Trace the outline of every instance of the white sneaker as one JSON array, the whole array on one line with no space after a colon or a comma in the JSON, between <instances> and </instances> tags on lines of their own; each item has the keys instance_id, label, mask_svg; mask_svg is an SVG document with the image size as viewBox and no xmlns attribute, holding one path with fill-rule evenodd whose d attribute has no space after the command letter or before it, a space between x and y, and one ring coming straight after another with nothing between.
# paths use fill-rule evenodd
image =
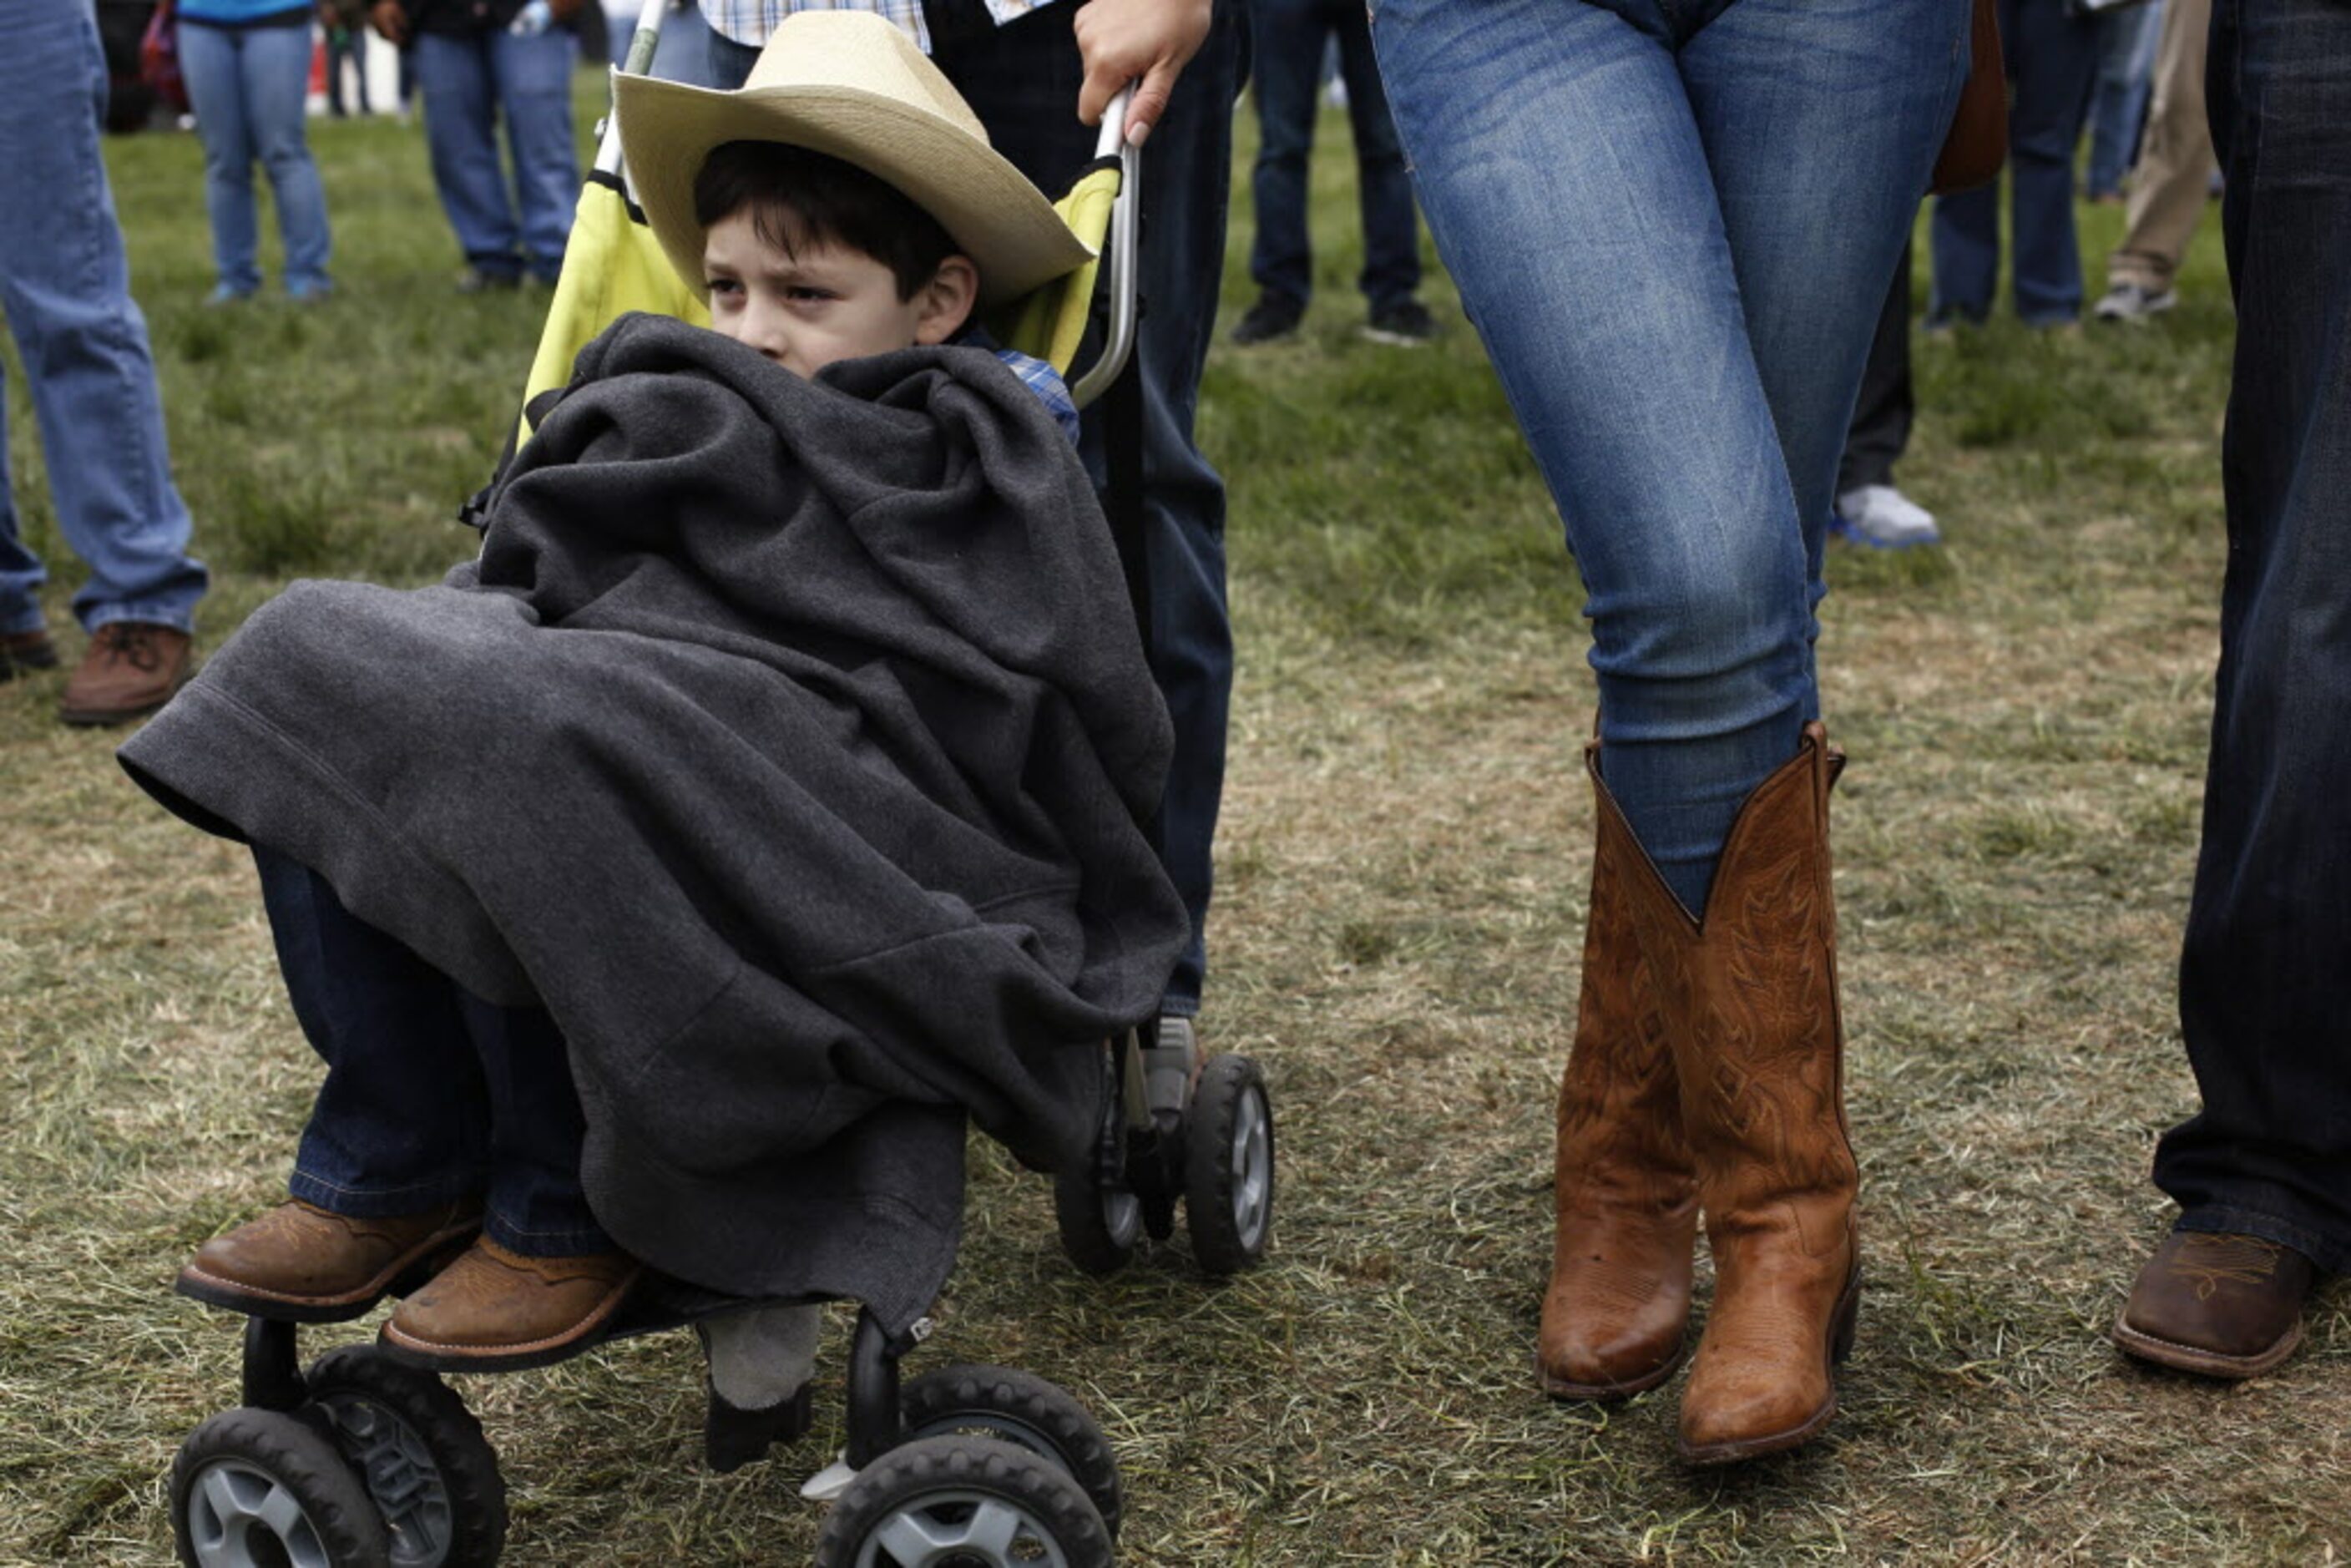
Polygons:
<instances>
[{"instance_id":1,"label":"white sneaker","mask_svg":"<svg viewBox=\"0 0 2351 1568\"><path fill-rule=\"evenodd\" d=\"M2155 292L2136 284L2125 282L2114 284L2093 308L2095 319L2109 321L2140 321L2174 307L2178 302L2176 290L2168 287Z\"/></svg>"},{"instance_id":2,"label":"white sneaker","mask_svg":"<svg viewBox=\"0 0 2351 1568\"><path fill-rule=\"evenodd\" d=\"M1940 537L1932 516L1892 486L1874 485L1856 487L1837 496L1832 530L1869 548L1896 549L1939 543Z\"/></svg>"}]
</instances>

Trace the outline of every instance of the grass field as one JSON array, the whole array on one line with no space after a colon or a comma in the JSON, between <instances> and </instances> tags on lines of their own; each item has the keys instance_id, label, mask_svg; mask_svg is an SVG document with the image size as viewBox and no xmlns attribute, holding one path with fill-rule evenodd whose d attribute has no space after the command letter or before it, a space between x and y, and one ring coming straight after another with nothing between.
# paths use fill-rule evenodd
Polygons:
<instances>
[{"instance_id":1,"label":"grass field","mask_svg":"<svg viewBox=\"0 0 2351 1568\"><path fill-rule=\"evenodd\" d=\"M2273 1377L2223 1389L2137 1369L2103 1338L2125 1282L2168 1218L2145 1174L2153 1138L2192 1103L2170 998L2198 813L2223 547L2217 451L2231 329L2215 233L2200 235L2178 310L2155 329L2036 338L2008 322L1917 351L1921 420L1903 482L1944 521L1947 548L1897 556L1835 551L1823 653L1830 727L1853 757L1835 825L1868 1297L1833 1434L1796 1457L1696 1476L1669 1456L1678 1383L1620 1407L1546 1403L1528 1368L1548 1240L1551 1099L1573 1012L1592 810L1573 761L1593 706L1575 582L1506 406L1441 279L1429 291L1453 331L1417 353L1361 342L1345 132L1333 120L1315 176L1322 293L1299 343L1214 356L1201 440L1228 476L1238 676L1207 1030L1270 1071L1284 1161L1275 1255L1260 1272L1214 1286L1176 1243L1107 1282L1082 1279L1060 1258L1045 1186L980 1149L965 1254L919 1367L963 1358L1026 1366L1079 1392L1113 1435L1129 1491L1123 1562L1271 1565L1666 1563L2323 1563L2351 1553L2351 1314L2338 1291L2314 1313L2309 1347ZM171 1557L162 1485L182 1436L236 1396L233 1324L167 1293L191 1247L276 1198L312 1085L242 852L164 818L114 767L112 736L60 729L47 676L0 688L0 1219L15 1257L0 1288L0 1563L161 1563ZM139 294L150 315L180 476L218 583L203 613L208 647L293 575L424 581L468 549L451 515L494 460L537 327L531 298L461 298L417 132L381 121L316 127L338 240L333 301L212 312L198 149L188 136L142 136L110 147ZM700 1372L687 1338L641 1341L552 1371L467 1382L513 1489L512 1563L706 1564L805 1561L816 1518L794 1490L838 1445L838 1333L814 1436L778 1458L722 1479L699 1469ZM53 529L18 365L10 360L11 458L26 532L57 573L56 622L77 570ZM1227 319L1247 305L1245 201L1236 218ZM2085 252L2095 262L2116 237L2113 209L2085 209Z\"/></svg>"}]
</instances>

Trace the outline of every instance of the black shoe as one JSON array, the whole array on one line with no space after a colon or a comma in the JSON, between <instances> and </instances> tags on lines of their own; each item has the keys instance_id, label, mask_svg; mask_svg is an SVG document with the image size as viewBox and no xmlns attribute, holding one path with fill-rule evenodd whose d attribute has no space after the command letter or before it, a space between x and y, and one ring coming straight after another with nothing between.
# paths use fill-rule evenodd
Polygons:
<instances>
[{"instance_id":1,"label":"black shoe","mask_svg":"<svg viewBox=\"0 0 2351 1568\"><path fill-rule=\"evenodd\" d=\"M794 1442L812 1427L811 1389L806 1385L770 1408L747 1410L733 1406L710 1386L705 1432L706 1466L716 1474L727 1474L764 1457L773 1444Z\"/></svg>"},{"instance_id":2,"label":"black shoe","mask_svg":"<svg viewBox=\"0 0 2351 1568\"><path fill-rule=\"evenodd\" d=\"M1282 295L1265 293L1245 314L1231 334L1231 340L1238 345L1249 346L1287 339L1295 334L1302 319L1304 307L1302 302Z\"/></svg>"},{"instance_id":3,"label":"black shoe","mask_svg":"<svg viewBox=\"0 0 2351 1568\"><path fill-rule=\"evenodd\" d=\"M491 272L469 266L460 273L455 284L455 290L461 294L472 295L493 291L515 291L521 286L519 273Z\"/></svg>"},{"instance_id":4,"label":"black shoe","mask_svg":"<svg viewBox=\"0 0 2351 1568\"><path fill-rule=\"evenodd\" d=\"M1397 346L1420 346L1438 336L1440 329L1428 309L1417 300L1408 298L1399 303L1373 310L1363 335L1373 341Z\"/></svg>"}]
</instances>

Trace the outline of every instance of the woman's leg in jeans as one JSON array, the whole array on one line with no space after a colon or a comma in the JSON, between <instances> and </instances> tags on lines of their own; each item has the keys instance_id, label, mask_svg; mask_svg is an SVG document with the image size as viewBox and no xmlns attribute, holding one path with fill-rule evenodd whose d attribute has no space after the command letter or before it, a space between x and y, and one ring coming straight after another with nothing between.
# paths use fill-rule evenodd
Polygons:
<instances>
[{"instance_id":1,"label":"woman's leg in jeans","mask_svg":"<svg viewBox=\"0 0 2351 1568\"><path fill-rule=\"evenodd\" d=\"M1740 0L1682 49L1681 68L1713 175L1756 369L1769 404L1804 544L1811 604L1821 598L1824 539L1839 462L1887 290L1907 257L1912 221L1965 78L1965 7L1942 0L1902 0L1871 9L1867 25L1814 0ZM1836 47L1855 36L1871 37L1866 53Z\"/></svg>"},{"instance_id":2,"label":"woman's leg in jeans","mask_svg":"<svg viewBox=\"0 0 2351 1568\"><path fill-rule=\"evenodd\" d=\"M1889 68L1897 29L1744 0L1676 51L1665 31L1593 6L1514 0L1382 0L1374 27L1399 126L1415 162L1428 218L1561 510L1587 591L1600 689L1604 768L1640 841L1683 903L1700 910L1729 822L1756 783L1795 754L1801 727L1818 709L1810 664L1817 538L1865 342L1900 243L1900 222L1865 235L1847 214L1915 200L1931 158L1875 148L1883 126L1845 119L1853 90L1867 104L1917 91L1916 76ZM1782 346L1808 319L1783 293L1801 251L1808 287L1851 314L1850 348L1820 354L1810 382ZM1813 516L1801 517L1778 423L1782 410L1822 424L1801 445L1820 451ZM1964 65L1960 6L1915 0L1921 14L1947 12L1939 66L1918 120L1948 107ZM1694 53L1753 76L1754 101L1737 105ZM1755 271L1771 373L1751 349L1744 289ZM1743 112L1760 130L1738 150L1710 144L1709 130ZM1745 170L1755 189L1717 193L1716 159Z\"/></svg>"},{"instance_id":3,"label":"woman's leg in jeans","mask_svg":"<svg viewBox=\"0 0 2351 1568\"><path fill-rule=\"evenodd\" d=\"M259 288L256 211L252 166L255 155L243 98L239 30L193 24L180 27L178 49L204 155L206 200L219 290L223 295L247 296Z\"/></svg>"},{"instance_id":4,"label":"woman's leg in jeans","mask_svg":"<svg viewBox=\"0 0 2351 1568\"><path fill-rule=\"evenodd\" d=\"M307 145L305 119L311 44L308 27L266 27L251 29L240 61L243 94L255 153L271 182L284 252L284 283L289 296L299 299L323 294L329 287L327 270L330 244L326 201L319 172Z\"/></svg>"}]
</instances>

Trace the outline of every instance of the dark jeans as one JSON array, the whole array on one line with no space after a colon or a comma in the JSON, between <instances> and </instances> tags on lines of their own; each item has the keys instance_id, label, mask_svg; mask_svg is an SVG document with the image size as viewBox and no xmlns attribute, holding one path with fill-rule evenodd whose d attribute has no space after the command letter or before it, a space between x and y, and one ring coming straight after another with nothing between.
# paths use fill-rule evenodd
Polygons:
<instances>
[{"instance_id":1,"label":"dark jeans","mask_svg":"<svg viewBox=\"0 0 2351 1568\"><path fill-rule=\"evenodd\" d=\"M1861 486L1895 485L1894 465L1905 453L1915 413L1910 357L1909 321L1912 296L1912 246L1906 243L1874 333L1834 489L1839 496Z\"/></svg>"},{"instance_id":2,"label":"dark jeans","mask_svg":"<svg viewBox=\"0 0 2351 1568\"><path fill-rule=\"evenodd\" d=\"M2018 316L2030 326L2050 326L2078 319L2082 300L2082 271L2074 218L2074 159L2098 62L2099 34L2095 17L2074 16L2065 0L2000 0L1999 20L2011 88L2007 178L2012 223L2011 284ZM2000 263L1999 183L1938 198L1930 228L1933 277L1928 313L1933 319L1982 320L1992 307Z\"/></svg>"},{"instance_id":3,"label":"dark jeans","mask_svg":"<svg viewBox=\"0 0 2351 1568\"><path fill-rule=\"evenodd\" d=\"M568 1256L613 1249L586 1205L579 1176L584 1124L562 1039L544 1009L496 1008L470 995L392 937L350 915L324 879L278 852L256 845L254 852L283 977L298 1022L328 1070L298 1149L291 1195L333 1212L364 1218L412 1214L480 1190L487 1206L486 1230L499 1244L527 1255Z\"/></svg>"},{"instance_id":4,"label":"dark jeans","mask_svg":"<svg viewBox=\"0 0 2351 1568\"><path fill-rule=\"evenodd\" d=\"M1374 313L1411 299L1420 282L1416 209L1406 164L1374 57L1368 13L1359 0L1251 0L1252 80L1260 129L1260 147L1251 174L1256 228L1249 261L1250 277L1261 289L1304 304L1312 291L1311 259L1307 217L1309 158L1313 144L1325 45L1335 34L1356 152L1364 263L1358 283Z\"/></svg>"},{"instance_id":5,"label":"dark jeans","mask_svg":"<svg viewBox=\"0 0 2351 1568\"><path fill-rule=\"evenodd\" d=\"M2351 300L2351 5L2340 0L2218 0L2208 67L2208 110L2226 183L2223 232L2239 325L2222 458L2230 549L2221 606L2221 646L2201 842L2180 970L2181 1022L2203 1109L2160 1141L2154 1180L2181 1206L2183 1228L2248 1233L2293 1247L2330 1272L2351 1272L2351 340L2342 329Z\"/></svg>"},{"instance_id":6,"label":"dark jeans","mask_svg":"<svg viewBox=\"0 0 2351 1568\"><path fill-rule=\"evenodd\" d=\"M1186 1017L1198 1011L1205 967L1204 932L1211 884L1211 845L1221 796L1233 653L1226 597L1224 483L1197 450L1192 432L1221 278L1231 157L1231 115L1243 69L1244 24L1238 6L1223 0L1207 40L1182 75L1168 110L1153 131L1143 162L1143 318L1137 337L1144 377L1144 468L1152 583L1151 660L1175 726L1175 755L1162 810L1163 860L1193 919L1193 939L1169 983L1164 1010ZM998 28L977 0L934 0L928 9L935 61L986 126L995 148L1057 199L1092 157L1096 132L1074 118L1082 71L1067 4L1053 4ZM719 87L740 86L758 52L712 33L712 76ZM1099 485L1106 470L1100 404L1087 413L1081 452Z\"/></svg>"}]
</instances>

